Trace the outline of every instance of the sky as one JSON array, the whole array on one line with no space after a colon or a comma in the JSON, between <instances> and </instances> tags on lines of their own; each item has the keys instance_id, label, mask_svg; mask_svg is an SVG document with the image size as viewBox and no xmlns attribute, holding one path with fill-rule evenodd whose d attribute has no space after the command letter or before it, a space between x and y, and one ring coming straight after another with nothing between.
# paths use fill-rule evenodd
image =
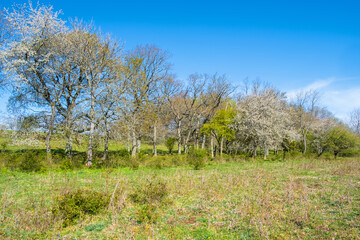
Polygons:
<instances>
[{"instance_id":1,"label":"sky","mask_svg":"<svg viewBox=\"0 0 360 240\"><path fill-rule=\"evenodd\" d=\"M172 56L170 60L173 64L173 70L181 80L185 80L191 73L225 74L230 82L235 86L240 86L244 79L251 81L257 79L271 84L280 90L286 92L290 99L300 91L314 89L321 93L321 104L340 119L346 121L350 111L360 106L360 1L304 0L279 1L273 0L223 1L187 1L142 1L103 0L99 1L71 0L39 0L39 4L51 4L55 10L62 10L62 18L66 20L76 17L85 21L92 21L105 33L109 33L115 38L124 43L125 50L129 50L138 45L153 44L169 52ZM21 0L0 0L0 6L8 7L15 3L28 2ZM0 111L5 113L8 94L1 96Z\"/></svg>"}]
</instances>

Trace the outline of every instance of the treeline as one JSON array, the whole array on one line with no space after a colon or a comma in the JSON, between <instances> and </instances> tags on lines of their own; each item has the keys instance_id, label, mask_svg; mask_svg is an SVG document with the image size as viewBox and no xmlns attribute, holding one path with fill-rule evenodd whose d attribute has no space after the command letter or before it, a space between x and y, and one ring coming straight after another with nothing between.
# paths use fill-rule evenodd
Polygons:
<instances>
[{"instance_id":1,"label":"treeline","mask_svg":"<svg viewBox=\"0 0 360 240\"><path fill-rule=\"evenodd\" d=\"M227 80L225 75L213 74L191 74L186 81L179 81L172 71L169 53L153 45L139 46L127 52L121 43L108 35L102 34L95 26L76 20L65 22L51 6L36 5L23 5L4 10L1 14L1 50L0 54L2 87L10 89L9 109L23 113L22 125L30 124L46 132L46 149L48 158L51 158L51 141L54 133L62 134L66 138L65 151L71 158L75 136L81 134L88 136L87 165L91 165L94 158L94 137L101 137L104 143L102 161L106 161L108 155L109 141L113 139L127 144L132 157L136 157L140 150L142 141L152 142L153 148L153 155L157 156L157 144L164 143L171 149L177 142L177 154L188 153L190 148L197 149L209 149L212 156L225 153L230 154L245 153L254 156L261 151L265 159L271 150L286 152L290 151L315 152L320 156L324 151L332 151L336 157L340 150L355 148L359 141L360 114L353 113L353 129L339 122L325 109L319 106L319 94L315 91L299 92L295 101L289 102L284 93L271 86L256 81L252 83L244 83L236 90Z\"/></svg>"}]
</instances>

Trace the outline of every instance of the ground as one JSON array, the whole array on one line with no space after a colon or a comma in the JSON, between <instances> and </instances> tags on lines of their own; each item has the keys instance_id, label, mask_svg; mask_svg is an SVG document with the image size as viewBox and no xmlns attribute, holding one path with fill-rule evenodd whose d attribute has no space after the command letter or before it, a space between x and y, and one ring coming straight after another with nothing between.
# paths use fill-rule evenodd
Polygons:
<instances>
[{"instance_id":1,"label":"ground","mask_svg":"<svg viewBox=\"0 0 360 240\"><path fill-rule=\"evenodd\" d=\"M288 239L360 239L360 159L322 160L310 160L304 159L281 162L246 161L224 162L212 162L201 170L194 170L190 167L181 167L154 169L141 167L137 170L127 168L111 169L93 169L62 171L48 171L44 173L23 173L2 169L0 176L0 238L9 239L123 239ZM52 213L56 197L67 191L77 189L89 189L107 193L111 196L116 192L116 201L96 215L86 215L72 225L64 227L59 220L55 219ZM155 180L166 182L168 194L168 202L155 210L157 218L153 221L139 221L137 206L129 197L140 186Z\"/></svg>"}]
</instances>

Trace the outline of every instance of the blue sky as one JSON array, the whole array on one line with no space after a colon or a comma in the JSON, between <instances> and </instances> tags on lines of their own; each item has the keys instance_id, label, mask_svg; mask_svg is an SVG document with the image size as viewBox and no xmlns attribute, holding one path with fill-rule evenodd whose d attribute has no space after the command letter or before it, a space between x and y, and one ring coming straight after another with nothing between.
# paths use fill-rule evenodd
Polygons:
<instances>
[{"instance_id":1,"label":"blue sky","mask_svg":"<svg viewBox=\"0 0 360 240\"><path fill-rule=\"evenodd\" d=\"M275 86L279 89L287 92L290 97L300 90L314 88L322 93L322 104L344 121L349 111L360 106L360 1L319 1L315 0L311 1L206 1L116 1L104 0L100 1L68 0L39 0L40 3L53 5L55 10L62 10L64 19L77 17L86 21L92 20L105 32L109 32L114 37L125 43L125 49L130 49L139 44L154 44L170 52L172 56L171 61L174 65L173 70L180 79L185 79L190 73L216 73L225 74L234 85L239 85L246 77L250 80L258 78ZM0 0L0 5L8 6L14 3L22 3L28 1L16 0ZM1 103L0 110L6 112L5 104ZM6 95L1 99L6 103Z\"/></svg>"}]
</instances>

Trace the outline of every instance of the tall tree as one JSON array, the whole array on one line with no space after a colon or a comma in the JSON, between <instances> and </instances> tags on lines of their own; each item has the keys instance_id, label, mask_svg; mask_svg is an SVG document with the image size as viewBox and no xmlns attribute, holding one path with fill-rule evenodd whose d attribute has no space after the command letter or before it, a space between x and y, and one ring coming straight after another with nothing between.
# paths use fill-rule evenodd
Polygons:
<instances>
[{"instance_id":1,"label":"tall tree","mask_svg":"<svg viewBox=\"0 0 360 240\"><path fill-rule=\"evenodd\" d=\"M320 95L318 91L314 90L310 90L306 91L302 91L297 94L295 102L296 110L296 120L298 128L301 133L303 144L303 153L306 153L307 149L307 137L308 133L311 129L316 120L316 115L320 109L319 105Z\"/></svg>"},{"instance_id":2,"label":"tall tree","mask_svg":"<svg viewBox=\"0 0 360 240\"><path fill-rule=\"evenodd\" d=\"M87 98L88 115L86 116L89 120L89 138L87 156L87 166L92 165L93 155L93 142L95 127L102 120L106 120L98 113L108 114L110 105L105 106L106 101L105 97L112 98L108 94L108 86L115 82L120 86L122 85L121 80L123 79L121 76L122 67L120 54L120 49L117 43L109 37L104 37L91 26L81 25L77 23L74 28L73 31L80 35L79 51L82 57L79 63L79 67L84 74L87 85L83 93ZM103 111L97 111L96 104L108 109L97 109ZM112 91L112 93L117 93L117 91Z\"/></svg>"},{"instance_id":3,"label":"tall tree","mask_svg":"<svg viewBox=\"0 0 360 240\"><path fill-rule=\"evenodd\" d=\"M22 101L27 100L38 105L46 106L51 109L51 114L46 142L48 157L50 156L50 141L54 126L55 110L56 98L63 93L57 89L53 88L54 74L52 67L54 56L56 56L56 50L53 45L55 40L59 34L66 32L65 23L58 17L60 13L52 11L52 7L42 6L38 5L34 7L31 4L27 5L19 5L14 7L11 12L7 10L5 15L8 26L11 29L12 37L5 40L0 56L3 64L3 69L8 79L15 79L10 83L15 91L13 100L20 99Z\"/></svg>"},{"instance_id":4,"label":"tall tree","mask_svg":"<svg viewBox=\"0 0 360 240\"><path fill-rule=\"evenodd\" d=\"M149 104L154 104L158 95L157 92L162 82L168 78L171 65L168 63L169 55L166 51L151 45L144 46L139 46L129 53L125 60L125 70L126 78L129 83L128 91L126 92L125 97L126 106L123 110L130 128L131 129L132 147L132 157L136 156L139 147L139 143L141 140L141 132L137 131L141 128L143 118L143 114Z\"/></svg>"}]
</instances>

